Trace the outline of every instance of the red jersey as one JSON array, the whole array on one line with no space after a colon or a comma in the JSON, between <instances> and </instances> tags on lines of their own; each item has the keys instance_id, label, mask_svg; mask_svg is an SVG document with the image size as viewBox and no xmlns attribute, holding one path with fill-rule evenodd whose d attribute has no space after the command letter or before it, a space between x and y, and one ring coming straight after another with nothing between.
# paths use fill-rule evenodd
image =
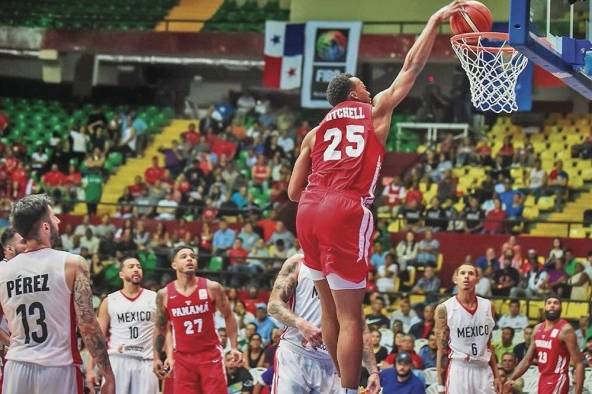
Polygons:
<instances>
[{"instance_id":1,"label":"red jersey","mask_svg":"<svg viewBox=\"0 0 592 394\"><path fill-rule=\"evenodd\" d=\"M207 279L201 277L197 277L197 287L195 291L187 297L180 293L176 290L174 281L167 285L167 304L166 308L172 328L174 348L176 352L189 353L208 353L212 351L217 351L220 345L220 341L215 328L214 321L215 306L213 300L210 298L207 287Z\"/></svg>"},{"instance_id":2,"label":"red jersey","mask_svg":"<svg viewBox=\"0 0 592 394\"><path fill-rule=\"evenodd\" d=\"M346 192L363 198L365 203L371 203L374 199L374 191L380 170L384 153L384 148L378 140L373 127L372 116L372 105L355 101L345 101L335 106L325 117L316 130L316 141L311 153L312 165L312 170L308 180L307 191L320 191L327 190L339 192Z\"/></svg>"},{"instance_id":3,"label":"red jersey","mask_svg":"<svg viewBox=\"0 0 592 394\"><path fill-rule=\"evenodd\" d=\"M567 348L564 342L560 340L559 336L562 329L569 322L561 319L550 329L546 331L544 322L534 334L535 350L539 372L541 376L548 375L554 375L567 374L570 363L570 356Z\"/></svg>"}]
</instances>

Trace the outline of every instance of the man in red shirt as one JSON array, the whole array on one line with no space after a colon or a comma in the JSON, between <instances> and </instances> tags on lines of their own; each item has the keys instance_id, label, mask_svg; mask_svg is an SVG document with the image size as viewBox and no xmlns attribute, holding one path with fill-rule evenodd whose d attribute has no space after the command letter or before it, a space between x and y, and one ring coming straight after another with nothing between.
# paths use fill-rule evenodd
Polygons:
<instances>
[{"instance_id":1,"label":"man in red shirt","mask_svg":"<svg viewBox=\"0 0 592 394\"><path fill-rule=\"evenodd\" d=\"M77 169L75 165L71 164L70 163L68 171L68 174L64 176L63 181L63 185L66 187L76 187L80 185L81 183L81 174Z\"/></svg>"},{"instance_id":2,"label":"man in red shirt","mask_svg":"<svg viewBox=\"0 0 592 394\"><path fill-rule=\"evenodd\" d=\"M254 274L246 260L248 256L249 251L243 248L243 243L241 239L237 237L234 241L232 247L226 251L229 261L230 267L229 265L228 270L236 274L231 277L230 287L237 288L246 282L250 275Z\"/></svg>"},{"instance_id":3,"label":"man in red shirt","mask_svg":"<svg viewBox=\"0 0 592 394\"><path fill-rule=\"evenodd\" d=\"M212 147L211 149L219 158L224 155L228 160L232 160L236 152L236 145L228 140L227 141L227 136L222 132L217 138L213 139L212 143Z\"/></svg>"},{"instance_id":4,"label":"man in red shirt","mask_svg":"<svg viewBox=\"0 0 592 394\"><path fill-rule=\"evenodd\" d=\"M159 159L156 155L152 159L152 166L146 169L144 176L145 180L149 185L153 185L164 177L165 171L163 167L159 166Z\"/></svg>"},{"instance_id":5,"label":"man in red shirt","mask_svg":"<svg viewBox=\"0 0 592 394\"><path fill-rule=\"evenodd\" d=\"M21 162L18 162L16 169L12 172L11 179L13 183L13 191L16 191L19 198L25 195L26 188L29 177L28 176L28 172Z\"/></svg>"},{"instance_id":6,"label":"man in red shirt","mask_svg":"<svg viewBox=\"0 0 592 394\"><path fill-rule=\"evenodd\" d=\"M195 123L190 123L188 127L188 131L185 132L181 134L181 136L185 142L192 146L199 144L201 138L199 132L196 131L196 127Z\"/></svg>"},{"instance_id":7,"label":"man in red shirt","mask_svg":"<svg viewBox=\"0 0 592 394\"><path fill-rule=\"evenodd\" d=\"M63 173L58 169L58 165L54 163L51 167L51 170L47 172L43 175L41 179L44 185L49 188L55 188L63 185L65 177Z\"/></svg>"},{"instance_id":8,"label":"man in red shirt","mask_svg":"<svg viewBox=\"0 0 592 394\"><path fill-rule=\"evenodd\" d=\"M138 175L139 176L136 176L134 180L134 184L133 184L128 187L133 197L135 198L139 197L142 193L143 190L147 189L147 185L143 182L142 177Z\"/></svg>"},{"instance_id":9,"label":"man in red shirt","mask_svg":"<svg viewBox=\"0 0 592 394\"><path fill-rule=\"evenodd\" d=\"M413 200L416 201L417 205L422 205L423 201L423 193L419 190L419 186L417 182L413 182L413 183L410 187L406 192L405 199L405 203L408 203Z\"/></svg>"},{"instance_id":10,"label":"man in red shirt","mask_svg":"<svg viewBox=\"0 0 592 394\"><path fill-rule=\"evenodd\" d=\"M173 392L187 394L227 394L227 388L223 354L218 335L214 323L214 315L216 310L220 311L225 320L227 333L231 346L230 353L235 363L241 362L241 354L237 348L237 324L224 289L219 283L196 276L197 264L196 254L192 248L187 246L181 246L173 249L171 266L176 272L176 280L170 283L164 288L158 291L156 301L156 315L154 333L154 348L153 369L159 379L163 379L173 370L174 375ZM168 360L165 350L165 339L169 328L172 332L173 346L173 360Z\"/></svg>"},{"instance_id":11,"label":"man in red shirt","mask_svg":"<svg viewBox=\"0 0 592 394\"><path fill-rule=\"evenodd\" d=\"M229 258L229 262L231 266L236 265L241 265L246 263L246 259L248 255L248 250L244 249L242 245L242 240L237 237L234 241L232 248L228 249L227 254Z\"/></svg>"}]
</instances>

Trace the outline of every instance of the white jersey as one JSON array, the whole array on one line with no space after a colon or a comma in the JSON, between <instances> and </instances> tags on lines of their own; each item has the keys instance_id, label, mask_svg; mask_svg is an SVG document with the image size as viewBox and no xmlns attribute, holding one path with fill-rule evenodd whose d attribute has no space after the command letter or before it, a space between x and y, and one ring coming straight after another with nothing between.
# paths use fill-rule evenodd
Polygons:
<instances>
[{"instance_id":1,"label":"white jersey","mask_svg":"<svg viewBox=\"0 0 592 394\"><path fill-rule=\"evenodd\" d=\"M115 292L108 295L107 300L108 311L110 319L110 335L108 343L108 353L111 355L117 355L128 356L145 359L152 359L153 355L152 336L156 311L156 292L145 289L141 289L140 295L133 299L128 298L120 291Z\"/></svg>"},{"instance_id":2,"label":"white jersey","mask_svg":"<svg viewBox=\"0 0 592 394\"><path fill-rule=\"evenodd\" d=\"M10 345L6 356L8 360L28 362L44 366L65 366L82 363L77 345L76 332L76 319L72 292L66 283L65 268L66 258L71 255L66 252L46 248L30 252L20 254L9 261L0 265L0 303L7 319L10 335Z\"/></svg>"},{"instance_id":3,"label":"white jersey","mask_svg":"<svg viewBox=\"0 0 592 394\"><path fill-rule=\"evenodd\" d=\"M449 330L449 343L450 351L449 358L476 361L489 362L491 357L491 351L488 345L495 322L492 316L491 301L477 296L477 308L473 312L466 309L458 300L456 296L450 298L444 302L447 314L447 322Z\"/></svg>"},{"instance_id":4,"label":"white jersey","mask_svg":"<svg viewBox=\"0 0 592 394\"><path fill-rule=\"evenodd\" d=\"M304 319L317 327L321 327L321 306L319 296L315 287L308 267L300 263L298 278L298 283L290 302L292 311L298 316ZM331 359L324 344L321 348L314 349L309 345L303 345L304 338L300 333L298 329L293 327L287 327L281 337L280 345L285 344L294 350L304 354L304 355L322 359Z\"/></svg>"}]
</instances>

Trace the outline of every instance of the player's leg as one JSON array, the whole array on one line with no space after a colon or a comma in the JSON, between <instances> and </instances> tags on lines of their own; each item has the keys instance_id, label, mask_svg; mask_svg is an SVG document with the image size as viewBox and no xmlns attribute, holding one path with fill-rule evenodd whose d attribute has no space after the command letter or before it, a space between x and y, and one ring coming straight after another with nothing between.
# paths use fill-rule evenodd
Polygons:
<instances>
[{"instance_id":1,"label":"player's leg","mask_svg":"<svg viewBox=\"0 0 592 394\"><path fill-rule=\"evenodd\" d=\"M185 355L177 351L174 356L175 360L173 372L174 376L173 383L173 393L196 394L201 394L199 374L198 368L190 362L191 354Z\"/></svg>"},{"instance_id":2,"label":"player's leg","mask_svg":"<svg viewBox=\"0 0 592 394\"><path fill-rule=\"evenodd\" d=\"M328 351L332 358L334 363L337 368L339 374L339 368L337 354L337 346L340 329L335 306L333 295L326 279L314 281L319 297L321 304L321 327L323 342L326 346Z\"/></svg>"},{"instance_id":3,"label":"player's leg","mask_svg":"<svg viewBox=\"0 0 592 394\"><path fill-rule=\"evenodd\" d=\"M476 392L471 381L471 375L468 367L464 366L462 362L455 360L450 360L449 363L446 374L446 381L445 385L446 389L446 394L459 394L474 393Z\"/></svg>"},{"instance_id":4,"label":"player's leg","mask_svg":"<svg viewBox=\"0 0 592 394\"><path fill-rule=\"evenodd\" d=\"M37 374L35 389L36 390L29 393L30 394L63 393L61 394L82 394L84 391L84 382L81 370L78 366L73 365L71 366L49 367L36 366Z\"/></svg>"},{"instance_id":5,"label":"player's leg","mask_svg":"<svg viewBox=\"0 0 592 394\"><path fill-rule=\"evenodd\" d=\"M130 389L127 394L158 394L159 390L157 377L152 370L152 362L149 360L143 360L137 359L133 361L135 364L131 381Z\"/></svg>"},{"instance_id":6,"label":"player's leg","mask_svg":"<svg viewBox=\"0 0 592 394\"><path fill-rule=\"evenodd\" d=\"M200 393L205 394L227 394L228 391L227 386L228 386L225 368L222 356L219 361L211 364L204 364L200 366L199 371L201 383L201 389ZM177 393L176 389L174 393Z\"/></svg>"},{"instance_id":7,"label":"player's leg","mask_svg":"<svg viewBox=\"0 0 592 394\"><path fill-rule=\"evenodd\" d=\"M486 365L482 368L473 368L473 379L475 386L479 388L479 393L484 394L496 394L497 392L495 385L494 376L490 366Z\"/></svg>"},{"instance_id":8,"label":"player's leg","mask_svg":"<svg viewBox=\"0 0 592 394\"><path fill-rule=\"evenodd\" d=\"M125 357L113 355L109 357L115 380L116 394L127 394L130 389L132 376L134 372L133 368L134 360L130 357Z\"/></svg>"},{"instance_id":9,"label":"player's leg","mask_svg":"<svg viewBox=\"0 0 592 394\"><path fill-rule=\"evenodd\" d=\"M26 394L33 393L35 389L35 385L37 372L33 364L17 362L8 360L4 368L4 377L2 389L2 393Z\"/></svg>"},{"instance_id":10,"label":"player's leg","mask_svg":"<svg viewBox=\"0 0 592 394\"><path fill-rule=\"evenodd\" d=\"M366 291L365 288L349 289L331 290L335 304L335 309L339 326L339 332L337 344L337 357L342 387L357 390L360 380L363 344L363 328L362 303Z\"/></svg>"},{"instance_id":11,"label":"player's leg","mask_svg":"<svg viewBox=\"0 0 592 394\"><path fill-rule=\"evenodd\" d=\"M339 394L341 391L341 382L334 365L330 361L317 361L317 373L311 373L310 375L314 380L310 382L313 389L311 393L318 394Z\"/></svg>"},{"instance_id":12,"label":"player's leg","mask_svg":"<svg viewBox=\"0 0 592 394\"><path fill-rule=\"evenodd\" d=\"M291 351L280 344L276 351L274 363L274 375L271 389L271 393L276 394L286 393L301 394L307 394L311 392L306 382L308 378L308 370L303 356Z\"/></svg>"}]
</instances>

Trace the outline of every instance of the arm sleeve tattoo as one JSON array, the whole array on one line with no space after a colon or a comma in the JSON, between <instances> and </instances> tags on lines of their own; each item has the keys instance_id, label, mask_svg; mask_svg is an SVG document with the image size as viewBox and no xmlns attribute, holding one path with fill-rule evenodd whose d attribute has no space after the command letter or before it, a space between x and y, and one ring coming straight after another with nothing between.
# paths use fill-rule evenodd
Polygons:
<instances>
[{"instance_id":1,"label":"arm sleeve tattoo","mask_svg":"<svg viewBox=\"0 0 592 394\"><path fill-rule=\"evenodd\" d=\"M168 317L164 305L164 297L165 295L163 290L161 290L157 293L156 300L156 314L154 331L153 336L154 357L162 360L166 358L165 345L168 323Z\"/></svg>"},{"instance_id":2,"label":"arm sleeve tattoo","mask_svg":"<svg viewBox=\"0 0 592 394\"><path fill-rule=\"evenodd\" d=\"M295 273L299 265L299 260L295 259L290 259L283 265L274 284L270 298L268 309L270 315L284 324L291 327L295 327L298 316L294 314L288 305L288 303L294 292L297 285L297 279Z\"/></svg>"}]
</instances>

